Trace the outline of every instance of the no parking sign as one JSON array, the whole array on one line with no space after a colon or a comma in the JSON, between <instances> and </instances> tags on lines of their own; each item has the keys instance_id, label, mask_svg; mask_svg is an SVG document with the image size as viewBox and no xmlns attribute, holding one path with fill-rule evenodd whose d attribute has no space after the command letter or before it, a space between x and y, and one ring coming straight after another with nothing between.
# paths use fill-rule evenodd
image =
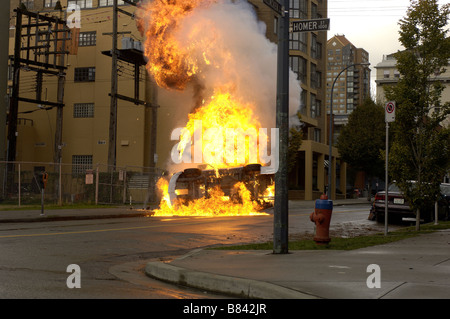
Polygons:
<instances>
[{"instance_id":1,"label":"no parking sign","mask_svg":"<svg viewBox=\"0 0 450 319\"><path fill-rule=\"evenodd\" d=\"M396 103L394 101L390 101L386 103L385 108L385 121L389 123L390 122L394 122L395 120Z\"/></svg>"}]
</instances>

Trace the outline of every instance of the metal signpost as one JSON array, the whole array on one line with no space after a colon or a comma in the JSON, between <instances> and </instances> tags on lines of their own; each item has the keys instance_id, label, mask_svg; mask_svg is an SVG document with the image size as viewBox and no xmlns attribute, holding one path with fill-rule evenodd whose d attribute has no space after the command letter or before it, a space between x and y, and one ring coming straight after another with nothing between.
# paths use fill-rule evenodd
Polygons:
<instances>
[{"instance_id":1,"label":"metal signpost","mask_svg":"<svg viewBox=\"0 0 450 319\"><path fill-rule=\"evenodd\" d=\"M385 104L385 111L386 133L386 148L385 171L385 236L389 235L388 234L388 201L389 203L388 196L389 195L388 188L388 168L389 138L389 123L395 121L396 104L394 101L390 101Z\"/></svg>"},{"instance_id":2,"label":"metal signpost","mask_svg":"<svg viewBox=\"0 0 450 319\"><path fill-rule=\"evenodd\" d=\"M282 6L278 1L274 0L264 0L262 1L277 13L280 15L282 15Z\"/></svg>"},{"instance_id":3,"label":"metal signpost","mask_svg":"<svg viewBox=\"0 0 450 319\"><path fill-rule=\"evenodd\" d=\"M288 254L288 191L287 182L288 178L287 165L287 156L289 133L289 121L288 117L289 109L289 32L298 32L321 31L329 30L329 19L321 19L298 21L290 23L289 11L290 7L290 0L284 0L279 2L275 0L264 0L264 3L281 16L279 25L278 40L277 102L276 113L276 121L280 136L279 143L279 167L278 171L275 175L275 192L274 215L274 247L273 252L276 254Z\"/></svg>"},{"instance_id":4,"label":"metal signpost","mask_svg":"<svg viewBox=\"0 0 450 319\"><path fill-rule=\"evenodd\" d=\"M279 168L275 176L275 192L274 215L274 227L273 252L276 254L288 254L288 180L287 157L289 130L289 121L288 117L289 109L289 0L284 0L279 26L278 51L277 82L276 121L276 126L279 130Z\"/></svg>"}]
</instances>

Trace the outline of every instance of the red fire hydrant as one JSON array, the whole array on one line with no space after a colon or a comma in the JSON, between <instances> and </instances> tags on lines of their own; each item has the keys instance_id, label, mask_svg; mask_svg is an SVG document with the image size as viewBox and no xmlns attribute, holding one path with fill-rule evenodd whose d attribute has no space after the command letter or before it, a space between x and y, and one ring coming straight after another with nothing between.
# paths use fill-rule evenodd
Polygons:
<instances>
[{"instance_id":1,"label":"red fire hydrant","mask_svg":"<svg viewBox=\"0 0 450 319\"><path fill-rule=\"evenodd\" d=\"M327 194L322 194L319 200L316 200L315 206L315 210L310 216L311 221L316 224L316 233L313 239L317 244L328 244L331 240L329 237L329 229L333 207L333 203L332 200L328 200Z\"/></svg>"}]
</instances>

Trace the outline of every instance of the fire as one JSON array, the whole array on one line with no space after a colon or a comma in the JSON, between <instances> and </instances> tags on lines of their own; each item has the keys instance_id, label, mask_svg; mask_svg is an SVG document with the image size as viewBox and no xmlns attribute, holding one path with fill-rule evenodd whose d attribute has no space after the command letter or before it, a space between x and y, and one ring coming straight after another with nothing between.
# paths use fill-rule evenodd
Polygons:
<instances>
[{"instance_id":1,"label":"fire","mask_svg":"<svg viewBox=\"0 0 450 319\"><path fill-rule=\"evenodd\" d=\"M196 10L205 9L222 0L154 0L142 5L138 13L138 26L145 38L144 53L148 60L147 71L152 75L159 87L166 89L185 90L190 83L203 87L206 73L219 79L212 89L206 90L203 94L213 95L196 108L189 116L185 128L189 134L183 134L177 148L181 158L196 135L196 122L201 121L201 132L197 132L202 138L201 144L204 163L215 169L225 168L242 166L249 163L259 163L257 147L264 147L268 145L259 145L260 123L254 111L255 105L238 97L236 88L240 85L235 76L240 71L236 66L236 59L240 57L233 57L211 19L187 20ZM170 201L167 180L161 179L157 185L162 194L162 198L159 209L155 211L155 216L219 216L257 215L261 207L257 200L253 200L250 192L243 182L237 182L233 189L233 196L226 196L219 186L208 189L205 197L186 202L180 200ZM245 148L237 148L240 136L230 134L230 130L243 132ZM227 139L236 140L236 143L227 143Z\"/></svg>"},{"instance_id":2,"label":"fire","mask_svg":"<svg viewBox=\"0 0 450 319\"><path fill-rule=\"evenodd\" d=\"M141 6L141 11L138 12L138 27L144 34L146 38L144 55L148 58L147 71L153 75L157 84L161 87L180 90L185 89L187 85L198 72L199 68L198 62L188 54L192 47L183 47L176 38L175 34L183 20L195 8L201 6L206 6L214 0L155 0ZM204 52L204 57L205 63L209 64L210 62L206 57L206 52ZM151 17L150 21L146 21L145 17Z\"/></svg>"},{"instance_id":3,"label":"fire","mask_svg":"<svg viewBox=\"0 0 450 319\"><path fill-rule=\"evenodd\" d=\"M251 200L251 195L249 191L243 183L239 182L234 185L232 196L225 196L223 191L217 186L208 191L208 196L192 201L187 202L177 199L173 205L170 202L168 191L168 182L162 177L158 182L158 187L162 193L160 208L153 211L155 216L159 217L176 216L197 216L204 217L227 216L244 216L267 215L266 213L258 211L262 209L258 202Z\"/></svg>"},{"instance_id":4,"label":"fire","mask_svg":"<svg viewBox=\"0 0 450 319\"><path fill-rule=\"evenodd\" d=\"M258 152L260 134L259 129L260 125L257 118L254 114L252 105L243 103L232 97L231 93L227 92L225 93L219 92L211 97L210 103L199 108L193 113L189 114L189 119L186 127L188 134L184 134L178 148L180 159L185 151L187 146L191 141L193 135L195 144L200 142L195 140L196 133L201 137L201 142L203 158L204 162L214 169L240 166L246 163L259 163ZM201 124L201 127L196 127L196 121ZM202 132L195 132L200 129Z\"/></svg>"}]
</instances>

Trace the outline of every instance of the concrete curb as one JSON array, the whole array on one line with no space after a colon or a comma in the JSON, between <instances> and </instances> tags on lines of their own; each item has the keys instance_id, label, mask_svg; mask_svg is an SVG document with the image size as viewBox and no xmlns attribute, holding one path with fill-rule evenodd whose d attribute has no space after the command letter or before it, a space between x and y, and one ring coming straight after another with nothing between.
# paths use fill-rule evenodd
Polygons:
<instances>
[{"instance_id":1,"label":"concrete curb","mask_svg":"<svg viewBox=\"0 0 450 319\"><path fill-rule=\"evenodd\" d=\"M161 262L148 262L145 268L145 273L150 277L167 282L204 290L212 292L236 296L241 298L260 299L319 299L318 297L307 294L291 289L265 282L235 277L225 276L190 270Z\"/></svg>"}]
</instances>

